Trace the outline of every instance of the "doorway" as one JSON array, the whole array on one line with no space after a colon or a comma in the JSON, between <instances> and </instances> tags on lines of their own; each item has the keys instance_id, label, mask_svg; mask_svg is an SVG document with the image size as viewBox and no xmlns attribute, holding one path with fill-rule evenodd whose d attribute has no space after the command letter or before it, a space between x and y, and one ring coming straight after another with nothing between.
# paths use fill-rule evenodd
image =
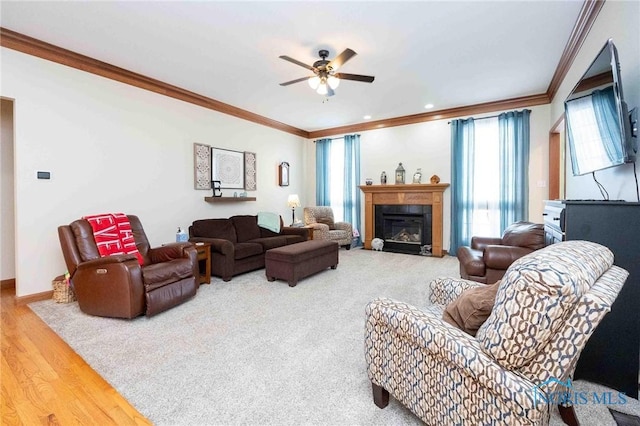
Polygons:
<instances>
[{"instance_id":1,"label":"doorway","mask_svg":"<svg viewBox=\"0 0 640 426\"><path fill-rule=\"evenodd\" d=\"M549 133L549 194L548 199L552 200L557 199L563 199L565 195L565 153L564 132L565 122L563 114L552 127Z\"/></svg>"},{"instance_id":2,"label":"doorway","mask_svg":"<svg viewBox=\"0 0 640 426\"><path fill-rule=\"evenodd\" d=\"M10 99L0 98L0 167L1 173L0 188L0 288L15 287L15 207L14 190L15 186L14 159L14 101Z\"/></svg>"}]
</instances>

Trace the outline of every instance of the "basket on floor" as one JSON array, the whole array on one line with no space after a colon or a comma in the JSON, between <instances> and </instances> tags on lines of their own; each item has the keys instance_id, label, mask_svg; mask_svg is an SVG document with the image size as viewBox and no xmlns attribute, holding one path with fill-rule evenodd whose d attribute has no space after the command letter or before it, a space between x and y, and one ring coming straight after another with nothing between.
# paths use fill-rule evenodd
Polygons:
<instances>
[{"instance_id":1,"label":"basket on floor","mask_svg":"<svg viewBox=\"0 0 640 426\"><path fill-rule=\"evenodd\" d=\"M71 287L65 278L66 277L62 275L57 277L52 281L53 289L53 300L58 303L69 303L77 300L73 291Z\"/></svg>"}]
</instances>

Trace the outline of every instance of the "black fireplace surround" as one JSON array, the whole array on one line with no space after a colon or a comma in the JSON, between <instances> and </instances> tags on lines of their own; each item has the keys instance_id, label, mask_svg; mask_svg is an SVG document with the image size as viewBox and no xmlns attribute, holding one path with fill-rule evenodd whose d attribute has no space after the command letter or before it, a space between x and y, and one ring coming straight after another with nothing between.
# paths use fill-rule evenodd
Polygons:
<instances>
[{"instance_id":1,"label":"black fireplace surround","mask_svg":"<svg viewBox=\"0 0 640 426\"><path fill-rule=\"evenodd\" d=\"M414 254L430 255L432 242L432 205L375 205L375 237L384 240L384 245L383 250L392 252Z\"/></svg>"}]
</instances>

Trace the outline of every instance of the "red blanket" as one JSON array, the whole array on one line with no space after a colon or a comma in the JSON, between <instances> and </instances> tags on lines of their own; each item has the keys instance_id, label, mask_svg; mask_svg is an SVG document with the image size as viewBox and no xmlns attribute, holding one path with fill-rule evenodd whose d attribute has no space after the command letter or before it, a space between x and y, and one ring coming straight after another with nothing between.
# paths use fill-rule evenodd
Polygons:
<instances>
[{"instance_id":1,"label":"red blanket","mask_svg":"<svg viewBox=\"0 0 640 426\"><path fill-rule=\"evenodd\" d=\"M143 258L137 249L130 223L127 217L124 213L102 214L82 217L89 222L92 227L96 244L102 257L120 254L135 254L140 265L143 265Z\"/></svg>"}]
</instances>

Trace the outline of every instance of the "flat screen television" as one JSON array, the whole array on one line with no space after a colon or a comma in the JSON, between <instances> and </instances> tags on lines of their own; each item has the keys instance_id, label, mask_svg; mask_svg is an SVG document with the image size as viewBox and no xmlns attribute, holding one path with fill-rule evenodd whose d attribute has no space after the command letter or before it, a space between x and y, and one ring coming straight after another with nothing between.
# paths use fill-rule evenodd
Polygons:
<instances>
[{"instance_id":1,"label":"flat screen television","mask_svg":"<svg viewBox=\"0 0 640 426\"><path fill-rule=\"evenodd\" d=\"M619 62L616 47L610 38L565 101L565 116L573 176L577 176L635 161L637 148L635 139L632 135L628 109L623 97Z\"/></svg>"}]
</instances>

